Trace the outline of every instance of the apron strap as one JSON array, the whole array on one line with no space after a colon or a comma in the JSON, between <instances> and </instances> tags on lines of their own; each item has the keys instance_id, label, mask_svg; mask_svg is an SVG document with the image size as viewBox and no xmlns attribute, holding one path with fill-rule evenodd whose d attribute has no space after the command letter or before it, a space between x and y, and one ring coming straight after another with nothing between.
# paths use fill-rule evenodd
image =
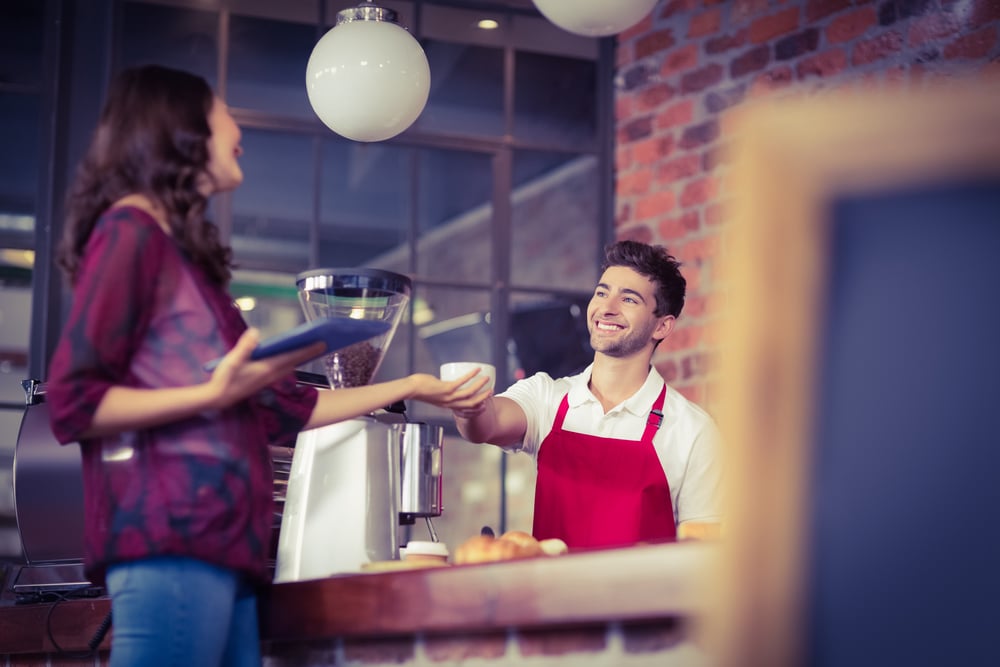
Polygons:
<instances>
[{"instance_id":1,"label":"apron strap","mask_svg":"<svg viewBox=\"0 0 1000 667\"><path fill-rule=\"evenodd\" d=\"M664 416L662 410L665 400L666 383L662 389L649 414L646 427L644 431L642 441L645 442L651 442L655 434L662 424Z\"/></svg>"}]
</instances>

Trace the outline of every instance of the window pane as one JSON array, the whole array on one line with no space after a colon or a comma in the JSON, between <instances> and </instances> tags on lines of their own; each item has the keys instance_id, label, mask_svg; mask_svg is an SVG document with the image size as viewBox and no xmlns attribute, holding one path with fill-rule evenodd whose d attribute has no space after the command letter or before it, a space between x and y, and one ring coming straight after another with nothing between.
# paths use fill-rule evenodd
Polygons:
<instances>
[{"instance_id":1,"label":"window pane","mask_svg":"<svg viewBox=\"0 0 1000 667\"><path fill-rule=\"evenodd\" d=\"M408 252L405 243L408 238L411 218L409 203L411 149L391 144L377 143L357 143L331 135L323 140L320 236L320 266L343 267L372 267L408 273Z\"/></svg>"},{"instance_id":2,"label":"window pane","mask_svg":"<svg viewBox=\"0 0 1000 667\"><path fill-rule=\"evenodd\" d=\"M595 145L597 128L596 112L597 78L596 61L524 52L517 52L516 60L514 135L519 139L543 141L547 144L563 145L574 148Z\"/></svg>"},{"instance_id":3,"label":"window pane","mask_svg":"<svg viewBox=\"0 0 1000 667\"><path fill-rule=\"evenodd\" d=\"M218 13L184 9L141 3L126 3L123 11L122 44L123 65L127 67L142 64L155 63L188 71L203 76L214 88L217 84L216 74L218 54L217 33Z\"/></svg>"},{"instance_id":4,"label":"window pane","mask_svg":"<svg viewBox=\"0 0 1000 667\"><path fill-rule=\"evenodd\" d=\"M514 159L514 177L515 189L512 195L512 281L516 286L556 288L590 293L596 283L599 246L597 195L600 186L596 157L532 151L518 151Z\"/></svg>"},{"instance_id":5,"label":"window pane","mask_svg":"<svg viewBox=\"0 0 1000 667\"><path fill-rule=\"evenodd\" d=\"M33 219L36 209L39 172L40 98L33 95L8 94L0 92L0 118L4 119L0 126L0 231L29 234L33 231Z\"/></svg>"},{"instance_id":6,"label":"window pane","mask_svg":"<svg viewBox=\"0 0 1000 667\"><path fill-rule=\"evenodd\" d=\"M0 406L23 406L25 396L20 382L28 377L32 289L31 285L34 255L31 251L0 248Z\"/></svg>"},{"instance_id":7,"label":"window pane","mask_svg":"<svg viewBox=\"0 0 1000 667\"><path fill-rule=\"evenodd\" d=\"M454 134L498 136L503 135L503 53L502 49L467 45L428 39L423 45L431 70L431 86L428 103L415 124L419 129Z\"/></svg>"},{"instance_id":8,"label":"window pane","mask_svg":"<svg viewBox=\"0 0 1000 667\"><path fill-rule=\"evenodd\" d=\"M420 239L418 246L417 269L420 274L428 277L458 281L489 282L492 274L492 173L491 156L487 154L441 149L424 149L419 152L418 168L419 172L418 200Z\"/></svg>"},{"instance_id":9,"label":"window pane","mask_svg":"<svg viewBox=\"0 0 1000 667\"><path fill-rule=\"evenodd\" d=\"M242 266L286 271L296 273L308 268L314 182L312 151L312 140L309 136L251 129L243 131L242 143L244 154L240 161L244 172L244 183L233 194L233 221L231 242L237 262Z\"/></svg>"},{"instance_id":10,"label":"window pane","mask_svg":"<svg viewBox=\"0 0 1000 667\"><path fill-rule=\"evenodd\" d=\"M43 32L45 3L38 0L4 0L3 16L0 22L0 84L13 84L33 86L40 86L42 75L42 49L44 42Z\"/></svg>"},{"instance_id":11,"label":"window pane","mask_svg":"<svg viewBox=\"0 0 1000 667\"><path fill-rule=\"evenodd\" d=\"M312 25L267 20L234 15L230 22L230 38L229 73L226 96L230 106L291 115L312 119L314 115L308 102L305 79L306 66L316 39L316 28Z\"/></svg>"}]
</instances>

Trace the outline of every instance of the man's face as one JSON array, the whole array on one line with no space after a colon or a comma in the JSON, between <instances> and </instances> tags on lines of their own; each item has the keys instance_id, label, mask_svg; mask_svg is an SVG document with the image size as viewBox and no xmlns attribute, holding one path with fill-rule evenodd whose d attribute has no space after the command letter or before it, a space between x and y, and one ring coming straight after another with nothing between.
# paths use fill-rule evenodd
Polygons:
<instances>
[{"instance_id":1,"label":"man's face","mask_svg":"<svg viewBox=\"0 0 1000 667\"><path fill-rule=\"evenodd\" d=\"M655 287L652 281L627 267L613 266L607 269L601 277L588 306L588 327L591 345L595 351L613 357L626 357L641 352L651 351L655 341L664 338L669 332L674 318L670 316L656 317L655 312L656 308Z\"/></svg>"}]
</instances>

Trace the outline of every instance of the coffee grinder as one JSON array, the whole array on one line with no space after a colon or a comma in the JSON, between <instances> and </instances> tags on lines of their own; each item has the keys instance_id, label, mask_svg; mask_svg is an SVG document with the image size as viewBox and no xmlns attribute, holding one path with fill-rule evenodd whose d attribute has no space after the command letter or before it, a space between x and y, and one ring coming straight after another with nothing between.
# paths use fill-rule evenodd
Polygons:
<instances>
[{"instance_id":1,"label":"coffee grinder","mask_svg":"<svg viewBox=\"0 0 1000 667\"><path fill-rule=\"evenodd\" d=\"M275 583L321 578L342 573L359 572L367 562L399 559L398 527L424 517L433 540L437 540L430 518L441 515L443 428L405 420L405 409L387 410L300 433L294 446L279 534L275 573ZM407 276L376 269L316 269L296 276L300 302L309 321L324 316L381 320L391 324L386 333L327 354L320 360L331 391L368 384L376 373L411 297L412 283Z\"/></svg>"}]
</instances>

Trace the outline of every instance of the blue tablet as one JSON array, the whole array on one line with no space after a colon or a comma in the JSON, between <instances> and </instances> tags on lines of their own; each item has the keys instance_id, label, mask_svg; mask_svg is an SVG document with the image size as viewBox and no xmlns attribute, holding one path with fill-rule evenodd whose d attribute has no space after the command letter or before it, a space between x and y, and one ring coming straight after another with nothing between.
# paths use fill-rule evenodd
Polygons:
<instances>
[{"instance_id":1,"label":"blue tablet","mask_svg":"<svg viewBox=\"0 0 1000 667\"><path fill-rule=\"evenodd\" d=\"M377 320L366 320L347 318L321 318L300 325L284 333L266 339L260 343L250 355L251 360L259 360L308 346L320 341L326 344L325 349L316 357L383 334L389 330L391 323ZM208 371L212 371L222 359L218 358L208 362L204 368ZM303 363L312 360L307 358Z\"/></svg>"}]
</instances>

